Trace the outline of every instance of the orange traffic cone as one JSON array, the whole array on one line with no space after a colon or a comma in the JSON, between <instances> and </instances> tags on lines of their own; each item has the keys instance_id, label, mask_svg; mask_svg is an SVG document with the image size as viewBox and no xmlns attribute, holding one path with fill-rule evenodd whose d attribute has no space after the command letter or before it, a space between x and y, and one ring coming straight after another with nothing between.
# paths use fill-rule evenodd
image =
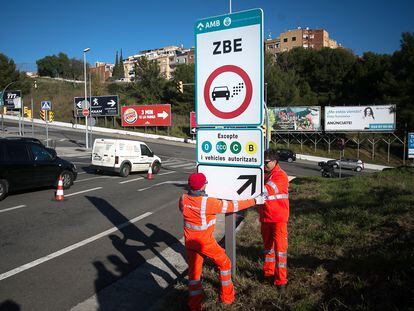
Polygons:
<instances>
[{"instance_id":1,"label":"orange traffic cone","mask_svg":"<svg viewBox=\"0 0 414 311\"><path fill-rule=\"evenodd\" d=\"M150 162L148 171L147 175L147 179L153 179L152 170L152 162L151 164Z\"/></svg>"},{"instance_id":2,"label":"orange traffic cone","mask_svg":"<svg viewBox=\"0 0 414 311\"><path fill-rule=\"evenodd\" d=\"M63 185L62 177L60 176L59 175L58 183L57 192L56 190L55 196L55 200L58 201L62 201L64 200Z\"/></svg>"}]
</instances>

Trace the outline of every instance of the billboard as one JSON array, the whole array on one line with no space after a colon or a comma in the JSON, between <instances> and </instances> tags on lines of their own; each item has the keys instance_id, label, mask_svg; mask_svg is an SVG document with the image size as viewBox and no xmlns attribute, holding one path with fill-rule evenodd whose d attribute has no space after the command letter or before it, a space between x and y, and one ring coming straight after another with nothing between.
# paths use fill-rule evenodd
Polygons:
<instances>
[{"instance_id":1,"label":"billboard","mask_svg":"<svg viewBox=\"0 0 414 311\"><path fill-rule=\"evenodd\" d=\"M2 100L3 106L7 108L8 110L21 109L22 105L22 95L20 90L11 90L9 91L5 91L2 95Z\"/></svg>"},{"instance_id":2,"label":"billboard","mask_svg":"<svg viewBox=\"0 0 414 311\"><path fill-rule=\"evenodd\" d=\"M128 106L121 106L121 112L122 126L126 127L131 126L171 126L171 106L168 104L156 104L152 105Z\"/></svg>"},{"instance_id":3,"label":"billboard","mask_svg":"<svg viewBox=\"0 0 414 311\"><path fill-rule=\"evenodd\" d=\"M273 131L321 131L321 106L301 106L299 107L276 107L268 108L269 128Z\"/></svg>"},{"instance_id":4,"label":"billboard","mask_svg":"<svg viewBox=\"0 0 414 311\"><path fill-rule=\"evenodd\" d=\"M364 132L362 131L373 132L387 132L395 130L396 110L395 105L380 105L376 106L347 106L349 107L341 106L332 107L326 106L325 109L325 131L341 131L339 132L349 131Z\"/></svg>"}]
</instances>

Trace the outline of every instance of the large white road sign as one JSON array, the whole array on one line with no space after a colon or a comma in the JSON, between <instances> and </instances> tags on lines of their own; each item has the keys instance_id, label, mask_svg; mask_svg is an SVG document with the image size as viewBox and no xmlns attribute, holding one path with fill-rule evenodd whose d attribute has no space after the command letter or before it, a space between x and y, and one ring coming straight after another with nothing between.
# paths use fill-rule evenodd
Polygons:
<instances>
[{"instance_id":1,"label":"large white road sign","mask_svg":"<svg viewBox=\"0 0 414 311\"><path fill-rule=\"evenodd\" d=\"M258 126L262 124L263 117L263 13L261 9L252 10L203 19L195 22L196 46L196 103L197 123L198 127L209 126L235 126L239 125L248 126Z\"/></svg>"},{"instance_id":2,"label":"large white road sign","mask_svg":"<svg viewBox=\"0 0 414 311\"><path fill-rule=\"evenodd\" d=\"M261 128L245 129L207 129L199 128L197 135L197 162L200 164L207 164L228 166L261 167L263 163L263 132Z\"/></svg>"},{"instance_id":3,"label":"large white road sign","mask_svg":"<svg viewBox=\"0 0 414 311\"><path fill-rule=\"evenodd\" d=\"M218 166L198 165L198 172L205 174L208 182L206 189L206 193L210 196L225 199L233 200L248 199L259 195L263 190L263 172L261 168L231 167Z\"/></svg>"}]
</instances>

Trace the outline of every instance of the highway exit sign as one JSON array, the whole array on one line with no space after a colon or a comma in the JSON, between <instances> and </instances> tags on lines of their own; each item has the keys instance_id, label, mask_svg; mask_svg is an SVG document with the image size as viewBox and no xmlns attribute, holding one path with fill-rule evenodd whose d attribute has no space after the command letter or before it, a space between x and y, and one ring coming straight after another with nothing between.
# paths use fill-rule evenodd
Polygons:
<instances>
[{"instance_id":1,"label":"highway exit sign","mask_svg":"<svg viewBox=\"0 0 414 311\"><path fill-rule=\"evenodd\" d=\"M195 22L196 50L196 105L197 123L198 127L209 126L260 126L263 121L263 12L260 8L236 13L202 19Z\"/></svg>"}]
</instances>

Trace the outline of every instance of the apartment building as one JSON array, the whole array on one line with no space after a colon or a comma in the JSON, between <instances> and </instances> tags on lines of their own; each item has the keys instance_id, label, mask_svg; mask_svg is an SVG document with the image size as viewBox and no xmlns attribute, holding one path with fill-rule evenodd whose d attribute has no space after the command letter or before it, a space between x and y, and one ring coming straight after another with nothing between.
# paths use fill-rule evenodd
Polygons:
<instances>
[{"instance_id":1,"label":"apartment building","mask_svg":"<svg viewBox=\"0 0 414 311\"><path fill-rule=\"evenodd\" d=\"M308 48L318 50L327 47L334 49L342 47L334 39L329 38L329 34L326 30L322 29L315 29L303 28L299 27L293 30L289 30L280 34L278 38L265 40L265 50L275 56L279 53L288 51L296 47L302 47L306 49Z\"/></svg>"},{"instance_id":2,"label":"apartment building","mask_svg":"<svg viewBox=\"0 0 414 311\"><path fill-rule=\"evenodd\" d=\"M111 64L103 62L96 62L95 65L95 67L91 67L89 68L89 72L92 74L97 74L97 77L98 75L100 81L103 82L105 81L112 76L112 75L114 64Z\"/></svg>"},{"instance_id":3,"label":"apartment building","mask_svg":"<svg viewBox=\"0 0 414 311\"><path fill-rule=\"evenodd\" d=\"M191 49L185 49L184 47L172 46L168 46L156 49L140 51L137 55L130 56L123 61L125 76L125 81L133 81L135 78L134 67L140 57L145 57L149 60L156 60L159 66L161 74L168 80L171 79L176 66L183 64L189 63L188 53Z\"/></svg>"}]
</instances>

